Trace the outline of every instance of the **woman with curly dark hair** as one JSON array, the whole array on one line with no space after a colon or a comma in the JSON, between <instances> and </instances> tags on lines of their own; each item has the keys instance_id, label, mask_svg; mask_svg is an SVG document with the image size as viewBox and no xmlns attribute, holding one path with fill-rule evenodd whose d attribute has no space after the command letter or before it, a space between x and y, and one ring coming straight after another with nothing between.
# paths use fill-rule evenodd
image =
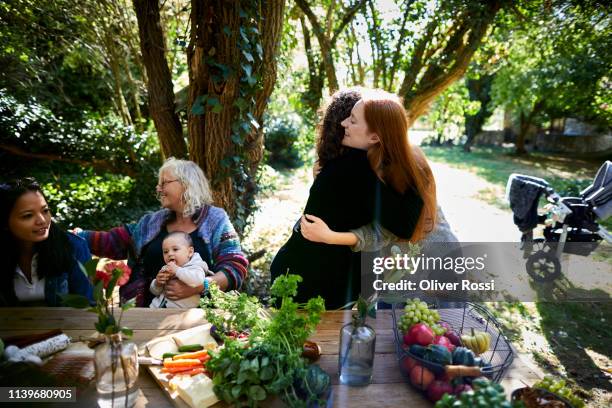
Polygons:
<instances>
[{"instance_id":1,"label":"woman with curly dark hair","mask_svg":"<svg viewBox=\"0 0 612 408\"><path fill-rule=\"evenodd\" d=\"M23 178L0 184L0 247L2 251L2 260L0 276L0 306L19 306L36 305L61 306L61 296L71 293L80 294L92 300L92 288L88 279L78 266L92 258L85 240L63 230L53 222L50 211L40 185L32 178Z\"/></svg>"},{"instance_id":2,"label":"woman with curly dark hair","mask_svg":"<svg viewBox=\"0 0 612 408\"><path fill-rule=\"evenodd\" d=\"M368 230L377 225L401 239L419 238L424 230L422 225L415 236L416 227L422 223L423 198L417 188L408 185L401 193L397 191L374 172L368 158L368 149L363 146L356 147L346 143L345 130L340 123L349 117L354 106L362 97L362 91L358 88L338 91L333 95L320 123L317 144L318 163L314 170L320 169L310 190L310 194L304 211L309 217L308 221L325 221L332 231ZM320 294L325 300L327 308L337 308L354 299L360 291L360 253L351 252L350 244L334 245L306 239L301 230L302 226L308 227L306 219L302 217L301 224L297 223L289 240L279 251L271 264L272 278L288 272L302 275L303 281L297 297L301 301Z\"/></svg>"}]
</instances>

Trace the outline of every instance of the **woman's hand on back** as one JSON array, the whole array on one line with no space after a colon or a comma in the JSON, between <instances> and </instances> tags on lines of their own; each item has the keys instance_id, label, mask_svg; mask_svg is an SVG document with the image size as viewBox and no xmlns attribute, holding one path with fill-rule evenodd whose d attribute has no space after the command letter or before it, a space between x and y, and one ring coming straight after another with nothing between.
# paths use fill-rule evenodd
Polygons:
<instances>
[{"instance_id":1,"label":"woman's hand on back","mask_svg":"<svg viewBox=\"0 0 612 408\"><path fill-rule=\"evenodd\" d=\"M339 245L354 246L358 241L357 236L351 232L336 232L330 229L323 220L315 216L307 214L304 214L301 218L300 227L303 237L310 241L334 245Z\"/></svg>"},{"instance_id":2,"label":"woman's hand on back","mask_svg":"<svg viewBox=\"0 0 612 408\"><path fill-rule=\"evenodd\" d=\"M310 241L315 242L326 243L330 243L333 232L321 218L308 214L304 214L301 218L300 224L301 232L304 237Z\"/></svg>"}]
</instances>

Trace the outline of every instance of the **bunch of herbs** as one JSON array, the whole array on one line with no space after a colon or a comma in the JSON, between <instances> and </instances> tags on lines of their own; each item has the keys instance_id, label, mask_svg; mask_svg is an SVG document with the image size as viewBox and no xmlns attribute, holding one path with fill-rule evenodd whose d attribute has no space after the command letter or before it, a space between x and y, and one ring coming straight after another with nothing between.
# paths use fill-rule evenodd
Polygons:
<instances>
[{"instance_id":1,"label":"bunch of herbs","mask_svg":"<svg viewBox=\"0 0 612 408\"><path fill-rule=\"evenodd\" d=\"M321 396L328 388L330 384L329 375L317 366L308 364L302 356L303 345L307 338L313 334L325 309L322 297L314 298L303 304L294 301L301 277L294 275L286 275L277 278L271 288L271 292L276 304L280 304L277 310L271 310L269 321L260 317L266 314L255 298L249 298L245 295L235 295L225 294L217 289L212 290L211 299L202 303L204 307L213 306L224 310L224 314L210 308L205 313L210 322L225 329L240 331L249 331L251 334L246 342L224 336L225 347L214 354L207 367L213 374L214 390L219 398L232 405L255 407L270 395L278 395L289 407L305 407L312 403L323 403ZM231 314L229 321L223 318Z\"/></svg>"}]
</instances>

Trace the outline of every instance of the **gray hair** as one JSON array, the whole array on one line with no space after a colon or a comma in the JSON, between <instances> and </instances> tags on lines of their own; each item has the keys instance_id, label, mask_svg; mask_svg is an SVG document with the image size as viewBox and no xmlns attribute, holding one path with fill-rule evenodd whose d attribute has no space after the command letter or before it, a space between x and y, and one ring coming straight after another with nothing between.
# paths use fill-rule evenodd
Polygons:
<instances>
[{"instance_id":1,"label":"gray hair","mask_svg":"<svg viewBox=\"0 0 612 408\"><path fill-rule=\"evenodd\" d=\"M201 208L206 205L212 203L212 196L207 178L201 168L195 162L186 160L181 160L170 156L159 169L159 175L165 170L170 172L173 176L177 178L184 188L182 199L184 203L183 217L191 217Z\"/></svg>"}]
</instances>

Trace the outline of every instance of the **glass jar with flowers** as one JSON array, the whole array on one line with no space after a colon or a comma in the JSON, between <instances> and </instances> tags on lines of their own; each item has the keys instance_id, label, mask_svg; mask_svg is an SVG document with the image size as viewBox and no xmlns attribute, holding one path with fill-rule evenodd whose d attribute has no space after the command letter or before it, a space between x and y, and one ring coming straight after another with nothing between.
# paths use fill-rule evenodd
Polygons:
<instances>
[{"instance_id":1,"label":"glass jar with flowers","mask_svg":"<svg viewBox=\"0 0 612 408\"><path fill-rule=\"evenodd\" d=\"M117 261L106 263L102 270L97 270L97 260L92 260L84 265L82 269L92 281L94 302L92 306L88 299L79 295L66 295L63 300L65 305L78 308L84 308L91 312L96 313L98 317L95 327L98 332L104 336L104 343L96 347L94 360L96 376L96 385L98 396L98 404L101 408L112 407L132 407L136 400L138 390L135 384L138 377L138 356L136 344L124 339L132 336L132 330L126 327L121 326L123 312L134 306L132 301L116 307L113 298L113 290L128 282L132 270L123 262ZM116 317L117 308L119 316Z\"/></svg>"}]
</instances>

